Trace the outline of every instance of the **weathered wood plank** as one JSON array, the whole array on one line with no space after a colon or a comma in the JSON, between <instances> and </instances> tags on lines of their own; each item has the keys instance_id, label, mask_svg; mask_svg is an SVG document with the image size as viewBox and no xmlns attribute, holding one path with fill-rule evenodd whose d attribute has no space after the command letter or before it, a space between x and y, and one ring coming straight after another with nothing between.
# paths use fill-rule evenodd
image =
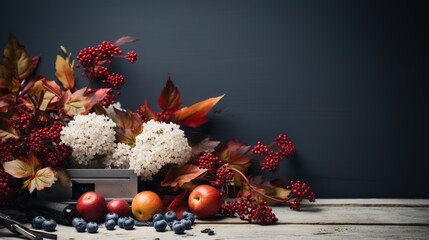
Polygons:
<instances>
[{"instance_id":1,"label":"weathered wood plank","mask_svg":"<svg viewBox=\"0 0 429 240\"><path fill-rule=\"evenodd\" d=\"M157 238L164 239L265 239L388 239L428 239L429 233L429 200L373 199L348 199L344 200L334 199L323 199L314 204L306 206L301 212L292 211L286 207L275 207L273 210L279 218L279 224L271 226L250 225L236 218L220 218L216 220L207 221L199 220L192 230L188 230L185 235L176 235L171 231L160 233L156 232L152 227L138 227L130 231L118 228L113 231L108 231L100 224L99 234L78 233L71 227L58 225L56 232L60 239L153 239ZM5 229L0 229L0 239L16 239ZM203 228L212 228L217 233L213 236L209 236L200 232Z\"/></svg>"},{"instance_id":2,"label":"weathered wood plank","mask_svg":"<svg viewBox=\"0 0 429 240\"><path fill-rule=\"evenodd\" d=\"M151 240L158 238L162 240L177 239L244 239L270 239L274 240L279 239L308 239L310 240L323 239L402 239L406 240L428 239L429 231L429 227L421 226L381 226L349 225L296 225L292 224L288 225L261 226L257 225L239 224L203 224L201 223L194 226L194 228L186 231L185 235L177 235L170 231L158 233L152 227L137 227L133 230L116 229L110 232L101 226L97 234L81 233L77 233L72 227L58 226L57 230L58 240L65 240L80 239L85 240L106 239L147 239ZM0 239L16 239L11 234L0 232ZM216 233L212 237L205 233L201 233L201 229L210 228Z\"/></svg>"}]
</instances>

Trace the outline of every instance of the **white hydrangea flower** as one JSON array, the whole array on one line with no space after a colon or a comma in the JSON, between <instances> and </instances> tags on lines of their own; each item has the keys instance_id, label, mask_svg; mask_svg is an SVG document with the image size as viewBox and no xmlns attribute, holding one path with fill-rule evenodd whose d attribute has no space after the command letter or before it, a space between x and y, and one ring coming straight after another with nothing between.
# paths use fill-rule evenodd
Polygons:
<instances>
[{"instance_id":1,"label":"white hydrangea flower","mask_svg":"<svg viewBox=\"0 0 429 240\"><path fill-rule=\"evenodd\" d=\"M164 165L171 163L181 165L186 163L191 156L191 149L185 136L179 125L172 123L159 122L151 120L143 124L143 132L136 137L136 146L131 150L130 163L130 168L134 170L143 180L152 180L152 176L158 172Z\"/></svg>"},{"instance_id":2,"label":"white hydrangea flower","mask_svg":"<svg viewBox=\"0 0 429 240\"><path fill-rule=\"evenodd\" d=\"M128 169L129 167L129 161L131 153L131 146L128 145L123 143L118 143L112 154L107 155L103 163L106 167L107 168L113 168Z\"/></svg>"},{"instance_id":3,"label":"white hydrangea flower","mask_svg":"<svg viewBox=\"0 0 429 240\"><path fill-rule=\"evenodd\" d=\"M107 154L111 154L116 146L115 141L115 130L116 124L109 117L102 115L96 115L94 112L87 115L77 115L68 124L68 126L64 127L61 132L61 142L71 147L72 149L72 156L77 165L88 166L98 165L95 161L91 162L95 156L102 156Z\"/></svg>"}]
</instances>

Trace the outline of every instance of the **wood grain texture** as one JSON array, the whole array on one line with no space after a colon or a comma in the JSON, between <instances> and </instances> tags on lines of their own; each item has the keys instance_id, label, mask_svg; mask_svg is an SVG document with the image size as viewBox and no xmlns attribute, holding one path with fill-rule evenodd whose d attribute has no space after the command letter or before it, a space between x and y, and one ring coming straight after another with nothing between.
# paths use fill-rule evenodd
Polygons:
<instances>
[{"instance_id":1,"label":"wood grain texture","mask_svg":"<svg viewBox=\"0 0 429 240\"><path fill-rule=\"evenodd\" d=\"M429 200L424 199L323 199L316 203L305 207L301 212L292 211L285 207L277 207L273 209L279 219L279 223L271 226L250 225L236 218L221 218L209 221L198 220L191 230L187 230L185 235L177 235L170 231L158 233L151 227L137 227L133 230L126 230L117 228L113 231L108 231L101 224L97 234L78 233L71 227L59 225L55 233L58 234L58 239L152 239L159 238L163 240L168 239L298 239L428 239L429 233ZM16 239L6 230L0 229L0 239ZM215 231L215 236L210 236L200 231L206 228L210 228Z\"/></svg>"}]
</instances>

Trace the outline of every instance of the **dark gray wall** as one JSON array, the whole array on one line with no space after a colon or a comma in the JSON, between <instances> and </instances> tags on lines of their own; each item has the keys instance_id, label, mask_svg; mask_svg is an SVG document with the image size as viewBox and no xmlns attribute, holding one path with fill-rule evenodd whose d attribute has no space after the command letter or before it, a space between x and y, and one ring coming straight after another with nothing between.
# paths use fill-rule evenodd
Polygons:
<instances>
[{"instance_id":1,"label":"dark gray wall","mask_svg":"<svg viewBox=\"0 0 429 240\"><path fill-rule=\"evenodd\" d=\"M295 160L283 163L275 177L300 178L311 184L319 197L429 197L426 174L429 168L428 107L428 5L422 1L235 1L81 1L52 1L10 1L2 3L0 47L5 45L8 31L12 31L32 55L42 54L39 72L54 79L54 60L61 44L75 53L81 48L97 44L103 40L113 41L124 34L140 38L139 42L128 45L124 49L135 49L139 55L139 61L133 65L123 63L115 65L116 70L125 74L127 82L120 100L125 107L134 110L147 99L154 104L169 72L182 93L185 106L226 92L226 97L220 102L207 127L214 137L221 140L236 138L252 144L259 140L268 142L279 133L287 133L297 146L298 153Z\"/></svg>"}]
</instances>

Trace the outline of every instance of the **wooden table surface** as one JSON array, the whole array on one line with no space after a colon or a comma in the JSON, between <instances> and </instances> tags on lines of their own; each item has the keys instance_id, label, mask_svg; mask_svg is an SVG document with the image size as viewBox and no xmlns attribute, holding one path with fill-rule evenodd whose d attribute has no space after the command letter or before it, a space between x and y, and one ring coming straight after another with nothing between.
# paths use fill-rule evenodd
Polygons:
<instances>
[{"instance_id":1,"label":"wooden table surface","mask_svg":"<svg viewBox=\"0 0 429 240\"><path fill-rule=\"evenodd\" d=\"M318 199L316 203L302 206L302 211L292 211L286 207L275 207L274 211L279 219L279 223L275 225L263 226L247 223L236 218L225 218L209 221L196 220L196 224L183 235L177 235L170 231L158 233L151 227L137 227L133 230L125 230L117 227L112 231L107 230L101 224L97 234L81 233L76 232L73 227L59 225L54 233L58 234L58 239L154 239L159 238L160 240L171 239L263 239L394 239L429 239L429 199ZM0 229L0 239L15 239L6 229ZM215 235L210 236L200 231L206 228L214 229Z\"/></svg>"}]
</instances>

